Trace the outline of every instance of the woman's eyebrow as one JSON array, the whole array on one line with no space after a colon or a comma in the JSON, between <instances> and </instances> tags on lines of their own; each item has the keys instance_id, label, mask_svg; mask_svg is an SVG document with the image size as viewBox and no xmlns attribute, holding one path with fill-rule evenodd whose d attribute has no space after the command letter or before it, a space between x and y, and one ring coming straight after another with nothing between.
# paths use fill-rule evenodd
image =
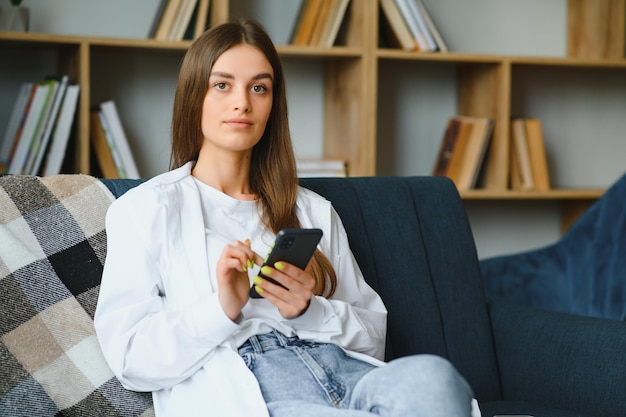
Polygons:
<instances>
[{"instance_id":1,"label":"woman's eyebrow","mask_svg":"<svg viewBox=\"0 0 626 417\"><path fill-rule=\"evenodd\" d=\"M230 79L234 79L234 75L233 75L229 73L219 71L215 71L215 72L210 73L210 77L218 77ZM255 80L264 79L268 79L273 81L273 76L269 73L261 73L256 75L251 79Z\"/></svg>"}]
</instances>

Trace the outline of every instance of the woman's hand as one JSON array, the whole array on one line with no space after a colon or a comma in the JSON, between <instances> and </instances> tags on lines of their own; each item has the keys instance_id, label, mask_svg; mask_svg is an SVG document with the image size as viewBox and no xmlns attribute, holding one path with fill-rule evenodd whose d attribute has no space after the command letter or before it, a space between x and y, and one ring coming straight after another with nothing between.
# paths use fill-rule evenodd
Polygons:
<instances>
[{"instance_id":1,"label":"woman's hand","mask_svg":"<svg viewBox=\"0 0 626 417\"><path fill-rule=\"evenodd\" d=\"M218 296L221 306L224 311L231 320L235 321L248 300L250 287L248 273L248 269L253 267L254 264L261 265L264 259L250 248L250 240L244 242L236 241L231 244L226 245L217 264L217 272Z\"/></svg>"},{"instance_id":2,"label":"woman's hand","mask_svg":"<svg viewBox=\"0 0 626 417\"><path fill-rule=\"evenodd\" d=\"M315 281L312 275L308 272L308 268L303 270L286 262L275 262L273 269L271 266L264 266L260 271L266 276L270 277L283 285L286 289L267 280L260 277L254 277L254 282L257 288L258 293L277 307L280 313L284 318L289 319L297 317L304 313L308 307L313 296L313 291L315 287Z\"/></svg>"}]
</instances>

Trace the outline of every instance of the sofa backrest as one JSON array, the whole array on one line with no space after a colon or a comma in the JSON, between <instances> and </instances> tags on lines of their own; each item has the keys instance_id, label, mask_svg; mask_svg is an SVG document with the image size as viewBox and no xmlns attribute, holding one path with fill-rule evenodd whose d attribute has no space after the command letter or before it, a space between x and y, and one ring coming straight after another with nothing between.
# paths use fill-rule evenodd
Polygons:
<instances>
[{"instance_id":1,"label":"sofa backrest","mask_svg":"<svg viewBox=\"0 0 626 417\"><path fill-rule=\"evenodd\" d=\"M354 254L368 283L381 295L389 311L387 359L417 353L432 353L448 358L469 381L478 399L484 401L500 399L501 394L490 323L483 292L474 240L462 202L452 182L444 177L365 177L349 178L302 179L301 184L330 200L342 219Z\"/></svg>"},{"instance_id":2,"label":"sofa backrest","mask_svg":"<svg viewBox=\"0 0 626 417\"><path fill-rule=\"evenodd\" d=\"M362 177L358 178L309 178L301 180L301 184L330 200L342 219L354 254L368 283L381 295L389 311L387 353L387 359L418 353L429 353L448 358L470 383L480 401L496 400L502 398L490 323L484 296L473 237L462 202L452 182L444 177ZM117 197L143 180L102 180Z\"/></svg>"}]
</instances>

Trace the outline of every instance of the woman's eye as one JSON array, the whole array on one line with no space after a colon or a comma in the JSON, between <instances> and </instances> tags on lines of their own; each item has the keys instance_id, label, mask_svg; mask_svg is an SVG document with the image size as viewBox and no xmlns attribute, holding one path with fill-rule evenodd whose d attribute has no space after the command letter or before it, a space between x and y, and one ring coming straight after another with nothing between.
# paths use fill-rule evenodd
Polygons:
<instances>
[{"instance_id":1,"label":"woman's eye","mask_svg":"<svg viewBox=\"0 0 626 417\"><path fill-rule=\"evenodd\" d=\"M227 84L223 82L219 82L214 84L215 88L219 90L226 90L228 86L227 85Z\"/></svg>"},{"instance_id":2,"label":"woman's eye","mask_svg":"<svg viewBox=\"0 0 626 417\"><path fill-rule=\"evenodd\" d=\"M267 91L267 87L266 87L263 85L255 85L252 87L252 91L256 93L263 93Z\"/></svg>"}]
</instances>

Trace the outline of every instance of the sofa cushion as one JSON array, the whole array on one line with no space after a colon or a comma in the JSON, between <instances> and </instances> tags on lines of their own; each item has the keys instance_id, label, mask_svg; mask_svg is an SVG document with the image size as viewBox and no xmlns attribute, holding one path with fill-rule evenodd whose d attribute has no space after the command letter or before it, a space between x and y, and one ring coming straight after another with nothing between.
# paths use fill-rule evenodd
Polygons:
<instances>
[{"instance_id":1,"label":"sofa cushion","mask_svg":"<svg viewBox=\"0 0 626 417\"><path fill-rule=\"evenodd\" d=\"M113 375L100 351L93 324L93 318L106 251L104 224L105 212L115 197L96 178L83 175L61 175L43 178L30 176L0 176L0 286L0 396L0 415L49 415L78 416L93 415L124 416L153 415L151 394L126 391Z\"/></svg>"}]
</instances>

